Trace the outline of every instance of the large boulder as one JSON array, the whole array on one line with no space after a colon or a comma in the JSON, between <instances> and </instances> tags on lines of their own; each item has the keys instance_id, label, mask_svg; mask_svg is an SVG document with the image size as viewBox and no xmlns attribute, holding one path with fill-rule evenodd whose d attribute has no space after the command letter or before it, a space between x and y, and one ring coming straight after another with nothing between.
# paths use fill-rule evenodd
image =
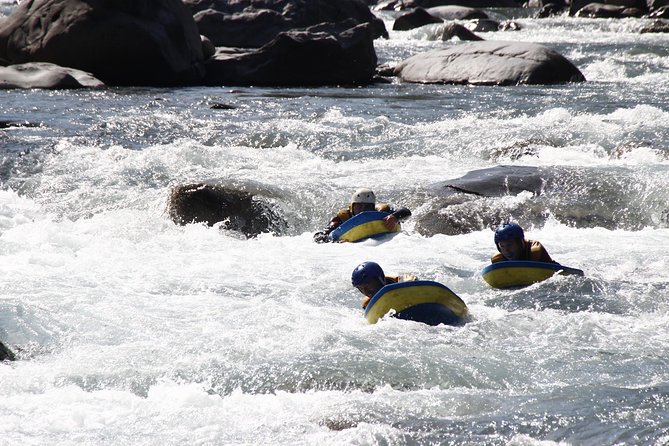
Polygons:
<instances>
[{"instance_id":1,"label":"large boulder","mask_svg":"<svg viewBox=\"0 0 669 446\"><path fill-rule=\"evenodd\" d=\"M421 27L429 24L442 23L442 19L432 15L426 10L422 8L415 8L415 9L400 16L393 22L393 30L398 31L405 31Z\"/></svg>"},{"instance_id":2,"label":"large boulder","mask_svg":"<svg viewBox=\"0 0 669 446\"><path fill-rule=\"evenodd\" d=\"M14 64L30 62L47 62L88 72L110 85L145 85L162 86L192 84L198 82L204 74L201 40L192 16L181 0L32 0L21 2L8 18L0 23L0 58Z\"/></svg>"},{"instance_id":3,"label":"large boulder","mask_svg":"<svg viewBox=\"0 0 669 446\"><path fill-rule=\"evenodd\" d=\"M293 31L282 33L267 45L259 49L247 51L219 49L218 53L206 62L207 72L205 83L209 85L251 85L274 86L362 84L370 83L374 77L377 61L370 24L358 25L343 31L334 26L324 24L304 31Z\"/></svg>"},{"instance_id":4,"label":"large boulder","mask_svg":"<svg viewBox=\"0 0 669 446\"><path fill-rule=\"evenodd\" d=\"M375 38L388 36L383 21L374 16L367 5L360 0L239 0L232 2L212 0L198 3L194 10L194 18L201 34L205 35L217 46L247 48L258 48L267 44L282 32L301 30L324 23L334 24L346 21L355 25L369 24ZM206 5L208 9L199 9Z\"/></svg>"},{"instance_id":5,"label":"large boulder","mask_svg":"<svg viewBox=\"0 0 669 446\"><path fill-rule=\"evenodd\" d=\"M565 5L558 3L549 2L540 7L540 10L536 13L536 18L545 18L553 16L562 14L565 10Z\"/></svg>"},{"instance_id":6,"label":"large boulder","mask_svg":"<svg viewBox=\"0 0 669 446\"><path fill-rule=\"evenodd\" d=\"M644 11L637 8L632 8L624 6L599 3L590 3L585 6L576 12L575 16L589 18L633 18L631 17L639 18L644 15Z\"/></svg>"},{"instance_id":7,"label":"large boulder","mask_svg":"<svg viewBox=\"0 0 669 446\"><path fill-rule=\"evenodd\" d=\"M489 17L482 10L469 7L453 5L439 6L426 9L419 7L412 10L398 17L393 24L393 30L411 30L428 24L439 23L445 21L485 18Z\"/></svg>"},{"instance_id":8,"label":"large boulder","mask_svg":"<svg viewBox=\"0 0 669 446\"><path fill-rule=\"evenodd\" d=\"M442 5L444 6L439 6L428 8L427 11L430 15L440 18L445 21L450 20L459 20L482 19L487 19L488 15L484 12L482 10L471 7L455 5Z\"/></svg>"},{"instance_id":9,"label":"large boulder","mask_svg":"<svg viewBox=\"0 0 669 446\"><path fill-rule=\"evenodd\" d=\"M600 227L632 230L650 226L667 226L668 209L665 201L656 199L663 191L656 181L644 184L636 170L623 168L597 169L593 170L581 167L569 167L497 166L470 172L462 177L435 184L431 189L432 199L424 206L427 210L416 217L416 230L423 235L429 236L439 233L454 235L495 227L500 222L512 218L523 226L542 225L550 217L563 223L577 227Z\"/></svg>"},{"instance_id":10,"label":"large boulder","mask_svg":"<svg viewBox=\"0 0 669 446\"><path fill-rule=\"evenodd\" d=\"M99 88L105 85L90 74L78 70L61 67L50 63L26 63L28 64L11 65L7 67L0 67L0 89L11 89L15 88L30 89L34 88L47 89Z\"/></svg>"},{"instance_id":11,"label":"large boulder","mask_svg":"<svg viewBox=\"0 0 669 446\"><path fill-rule=\"evenodd\" d=\"M11 361L15 360L15 354L7 347L1 342L0 343L0 361L3 361L7 360Z\"/></svg>"},{"instance_id":12,"label":"large boulder","mask_svg":"<svg viewBox=\"0 0 669 446\"><path fill-rule=\"evenodd\" d=\"M569 5L569 15L573 16L577 14L578 11L591 4L596 3L605 5L618 6L622 7L621 11L627 8L634 8L646 12L648 11L648 6L645 0L572 0Z\"/></svg>"},{"instance_id":13,"label":"large boulder","mask_svg":"<svg viewBox=\"0 0 669 446\"><path fill-rule=\"evenodd\" d=\"M418 54L398 64L392 72L405 82L495 85L544 84L585 81L583 74L568 60L556 52L542 45L530 43L491 41L481 41L462 44Z\"/></svg>"},{"instance_id":14,"label":"large boulder","mask_svg":"<svg viewBox=\"0 0 669 446\"><path fill-rule=\"evenodd\" d=\"M400 11L412 9L420 7L427 9L428 8L451 5L462 6L463 4L468 7L475 8L513 7L518 7L522 6L523 1L509 0L468 0L465 2L462 0L385 0L378 3L373 9L379 11L387 11L391 10Z\"/></svg>"},{"instance_id":15,"label":"large boulder","mask_svg":"<svg viewBox=\"0 0 669 446\"><path fill-rule=\"evenodd\" d=\"M181 225L192 223L204 223L210 226L220 222L223 229L241 232L248 237L253 237L263 233L280 233L286 230L287 223L267 200L253 195L245 191L218 185L199 183L175 187L172 191L168 203L168 213L174 222Z\"/></svg>"},{"instance_id":16,"label":"large boulder","mask_svg":"<svg viewBox=\"0 0 669 446\"><path fill-rule=\"evenodd\" d=\"M248 48L257 48L266 44L276 37L279 32L290 29L288 22L281 14L271 10L264 10L229 14L211 9L198 12L194 17L200 33L210 39L215 46Z\"/></svg>"}]
</instances>

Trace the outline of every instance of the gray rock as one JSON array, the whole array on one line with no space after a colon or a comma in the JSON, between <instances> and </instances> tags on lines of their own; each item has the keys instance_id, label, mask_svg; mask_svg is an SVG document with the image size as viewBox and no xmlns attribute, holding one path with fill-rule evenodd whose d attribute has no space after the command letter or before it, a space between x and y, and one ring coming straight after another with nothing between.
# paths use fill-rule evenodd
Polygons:
<instances>
[{"instance_id":1,"label":"gray rock","mask_svg":"<svg viewBox=\"0 0 669 446\"><path fill-rule=\"evenodd\" d=\"M416 217L415 229L423 235L429 236L439 233L453 235L493 228L503 221L513 219L523 226L542 225L549 216L567 224L577 227L592 227L599 226L611 229L637 230L647 226L668 225L666 202L658 198L662 191L653 186L640 187L639 178L633 170L622 168L611 168L608 172L594 171L581 167L497 166L470 172L463 177L435 184L431 190L433 197L425 207L429 210Z\"/></svg>"},{"instance_id":2,"label":"gray rock","mask_svg":"<svg viewBox=\"0 0 669 446\"><path fill-rule=\"evenodd\" d=\"M662 7L652 10L648 16L651 18L665 19L669 19L669 6L662 6Z\"/></svg>"},{"instance_id":3,"label":"gray rock","mask_svg":"<svg viewBox=\"0 0 669 446\"><path fill-rule=\"evenodd\" d=\"M30 89L34 88L45 89L65 89L88 88L97 88L104 87L103 83L88 73L73 69L61 67L50 63L27 63L25 64L11 65L7 67L0 67L0 89L11 89L15 88Z\"/></svg>"},{"instance_id":4,"label":"gray rock","mask_svg":"<svg viewBox=\"0 0 669 446\"><path fill-rule=\"evenodd\" d=\"M669 0L646 0L646 4L647 4L649 10L656 10L666 6L669 6Z\"/></svg>"},{"instance_id":5,"label":"gray rock","mask_svg":"<svg viewBox=\"0 0 669 446\"><path fill-rule=\"evenodd\" d=\"M267 201L244 191L217 185L200 183L175 187L172 191L168 203L168 213L174 222L181 225L192 223L204 223L210 226L223 221L221 228L240 232L249 237L254 237L262 233L279 233L284 232L287 226L286 222Z\"/></svg>"},{"instance_id":6,"label":"gray rock","mask_svg":"<svg viewBox=\"0 0 669 446\"><path fill-rule=\"evenodd\" d=\"M210 39L205 36L201 35L202 48L203 56L205 60L210 58L211 57L216 54L216 49L214 45L211 41Z\"/></svg>"},{"instance_id":7,"label":"gray rock","mask_svg":"<svg viewBox=\"0 0 669 446\"><path fill-rule=\"evenodd\" d=\"M0 343L0 361L6 361L4 360L14 361L15 359L15 354L7 347L1 342Z\"/></svg>"},{"instance_id":8,"label":"gray rock","mask_svg":"<svg viewBox=\"0 0 669 446\"><path fill-rule=\"evenodd\" d=\"M498 27L498 30L503 31L518 31L522 29L521 25L519 23L512 20L506 20L508 21L501 22Z\"/></svg>"},{"instance_id":9,"label":"gray rock","mask_svg":"<svg viewBox=\"0 0 669 446\"><path fill-rule=\"evenodd\" d=\"M22 121L6 120L2 119L4 120L0 120L0 129L14 128L27 127L38 127L41 125L40 124L28 122L29 121Z\"/></svg>"},{"instance_id":10,"label":"gray rock","mask_svg":"<svg viewBox=\"0 0 669 446\"><path fill-rule=\"evenodd\" d=\"M346 21L354 23L348 27L364 24L369 24L375 38L388 36L383 21L375 17L364 2L356 0L237 0L233 2L216 1L200 2L194 10L194 18L201 34L206 35L218 47L258 48L267 44L283 32L301 30L324 23L333 24ZM202 9L205 5L209 8Z\"/></svg>"},{"instance_id":11,"label":"gray rock","mask_svg":"<svg viewBox=\"0 0 669 446\"><path fill-rule=\"evenodd\" d=\"M188 8L179 0L33 0L22 2L7 19L0 23L0 58L14 64L30 62L47 62L88 72L109 85L152 85L159 86L192 84L200 80L204 74L202 45L197 28Z\"/></svg>"},{"instance_id":12,"label":"gray rock","mask_svg":"<svg viewBox=\"0 0 669 446\"><path fill-rule=\"evenodd\" d=\"M622 6L621 11L627 8L635 8L645 12L648 11L646 0L572 0L569 7L569 15L573 16L577 14L578 11L591 4L595 3L603 5L609 5L614 7L618 6ZM617 8L613 8L610 10L614 10Z\"/></svg>"},{"instance_id":13,"label":"gray rock","mask_svg":"<svg viewBox=\"0 0 669 446\"><path fill-rule=\"evenodd\" d=\"M517 42L483 41L462 44L447 48L434 50L416 55L402 62L395 67L394 74L407 82L494 85L539 84L551 84L565 82L578 82L585 81L583 74L568 60L553 50L538 44Z\"/></svg>"},{"instance_id":14,"label":"gray rock","mask_svg":"<svg viewBox=\"0 0 669 446\"><path fill-rule=\"evenodd\" d=\"M442 33L441 40L446 41L451 39L455 37L462 41L479 41L484 39L478 36L468 29L462 25L455 23L448 23L444 25Z\"/></svg>"},{"instance_id":15,"label":"gray rock","mask_svg":"<svg viewBox=\"0 0 669 446\"><path fill-rule=\"evenodd\" d=\"M439 18L445 21L450 20L458 20L481 19L488 19L488 15L479 9L465 6L453 5L444 5L428 8L426 11L431 15Z\"/></svg>"},{"instance_id":16,"label":"gray rock","mask_svg":"<svg viewBox=\"0 0 669 446\"><path fill-rule=\"evenodd\" d=\"M276 37L278 33L291 29L290 22L279 13L271 10L265 10L245 12L234 14L230 14L212 9L208 9L197 13L194 18L200 33L210 39L215 46L247 48L257 48L266 44Z\"/></svg>"},{"instance_id":17,"label":"gray rock","mask_svg":"<svg viewBox=\"0 0 669 446\"><path fill-rule=\"evenodd\" d=\"M417 8L412 11L398 17L393 24L393 30L398 31L405 31L421 27L429 24L442 23L442 19L432 15L422 8Z\"/></svg>"},{"instance_id":18,"label":"gray rock","mask_svg":"<svg viewBox=\"0 0 669 446\"><path fill-rule=\"evenodd\" d=\"M267 45L259 49L249 51L220 49L214 57L207 61L207 73L205 81L207 85L253 85L272 86L365 84L371 82L375 74L377 59L373 43L373 36L370 24L358 25L344 31L337 30L337 25L324 24L304 31L293 31L282 33Z\"/></svg>"},{"instance_id":19,"label":"gray rock","mask_svg":"<svg viewBox=\"0 0 669 446\"><path fill-rule=\"evenodd\" d=\"M182 0L184 4L188 7L192 15L194 15L202 11L209 9L214 9L223 8L227 7L227 2L219 0Z\"/></svg>"},{"instance_id":20,"label":"gray rock","mask_svg":"<svg viewBox=\"0 0 669 446\"><path fill-rule=\"evenodd\" d=\"M401 11L421 7L426 9L434 7L451 5L462 6L464 2L461 0L389 0L385 1L381 1L372 9L379 11L392 11L390 10ZM522 1L518 2L514 0L468 0L465 7L478 8L513 7L518 7L522 6Z\"/></svg>"},{"instance_id":21,"label":"gray rock","mask_svg":"<svg viewBox=\"0 0 669 446\"><path fill-rule=\"evenodd\" d=\"M642 10L619 5L615 5L600 3L590 3L576 12L575 16L579 17L594 18L618 18L641 17L645 14Z\"/></svg>"},{"instance_id":22,"label":"gray rock","mask_svg":"<svg viewBox=\"0 0 669 446\"><path fill-rule=\"evenodd\" d=\"M655 20L654 22L646 26L640 30L640 33L669 33L669 22L662 20Z\"/></svg>"},{"instance_id":23,"label":"gray rock","mask_svg":"<svg viewBox=\"0 0 669 446\"><path fill-rule=\"evenodd\" d=\"M536 18L546 18L551 16L558 15L562 14L565 10L565 6L561 4L551 3L547 3L541 7L541 8L537 13Z\"/></svg>"},{"instance_id":24,"label":"gray rock","mask_svg":"<svg viewBox=\"0 0 669 446\"><path fill-rule=\"evenodd\" d=\"M494 20L488 19L475 19L468 22L465 26L468 29L473 32L490 32L499 31L500 23Z\"/></svg>"}]
</instances>

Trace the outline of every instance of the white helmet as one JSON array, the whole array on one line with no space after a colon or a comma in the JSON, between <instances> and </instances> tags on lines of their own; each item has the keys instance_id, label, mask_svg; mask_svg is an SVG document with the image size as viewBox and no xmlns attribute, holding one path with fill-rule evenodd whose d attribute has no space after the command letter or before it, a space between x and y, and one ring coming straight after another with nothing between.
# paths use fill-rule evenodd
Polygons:
<instances>
[{"instance_id":1,"label":"white helmet","mask_svg":"<svg viewBox=\"0 0 669 446\"><path fill-rule=\"evenodd\" d=\"M351 204L358 203L367 203L376 204L376 198L374 192L371 190L366 188L362 188L355 191L351 198Z\"/></svg>"}]
</instances>

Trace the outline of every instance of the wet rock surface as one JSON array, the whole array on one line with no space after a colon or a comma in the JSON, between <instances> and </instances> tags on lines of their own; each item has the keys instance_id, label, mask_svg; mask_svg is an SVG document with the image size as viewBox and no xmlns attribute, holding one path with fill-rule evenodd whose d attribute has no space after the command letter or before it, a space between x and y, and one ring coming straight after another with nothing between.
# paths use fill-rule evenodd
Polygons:
<instances>
[{"instance_id":1,"label":"wet rock surface","mask_svg":"<svg viewBox=\"0 0 669 446\"><path fill-rule=\"evenodd\" d=\"M179 0L141 0L110 2L102 0L35 0L21 2L10 16L0 22L0 59L7 61L6 65L30 62L47 62L88 72L109 85L145 85L160 86L192 84L199 81L204 74L202 44L197 28L188 8Z\"/></svg>"},{"instance_id":2,"label":"wet rock surface","mask_svg":"<svg viewBox=\"0 0 669 446\"><path fill-rule=\"evenodd\" d=\"M34 62L36 63L31 63L12 65L5 67L0 67L0 89L10 89L15 88L30 89L34 88L47 89L66 89L89 88L100 88L104 86L102 82L90 74L79 70L65 68L55 64Z\"/></svg>"},{"instance_id":3,"label":"wet rock surface","mask_svg":"<svg viewBox=\"0 0 669 446\"><path fill-rule=\"evenodd\" d=\"M498 85L545 84L586 81L584 75L569 61L558 53L542 45L518 42L484 41L463 44L418 54L399 63L393 73L405 82Z\"/></svg>"},{"instance_id":4,"label":"wet rock surface","mask_svg":"<svg viewBox=\"0 0 669 446\"><path fill-rule=\"evenodd\" d=\"M200 183L175 187L172 191L168 203L168 214L175 223L182 225L193 223L204 223L211 226L220 222L223 229L241 232L247 237L254 237L262 233L281 233L285 231L287 223L267 200L244 191L224 186Z\"/></svg>"},{"instance_id":5,"label":"wet rock surface","mask_svg":"<svg viewBox=\"0 0 669 446\"><path fill-rule=\"evenodd\" d=\"M439 233L454 235L496 227L500 222L512 219L524 226L543 225L549 217L575 227L595 227L637 229L647 226L667 226L667 207L660 195L661 190L654 195L640 187L640 180L634 171L622 168L610 170L607 175L595 175L587 168L575 167L498 166L470 172L465 176L434 185L432 189L433 197L428 211L417 217L416 230L423 235L433 235Z\"/></svg>"}]
</instances>

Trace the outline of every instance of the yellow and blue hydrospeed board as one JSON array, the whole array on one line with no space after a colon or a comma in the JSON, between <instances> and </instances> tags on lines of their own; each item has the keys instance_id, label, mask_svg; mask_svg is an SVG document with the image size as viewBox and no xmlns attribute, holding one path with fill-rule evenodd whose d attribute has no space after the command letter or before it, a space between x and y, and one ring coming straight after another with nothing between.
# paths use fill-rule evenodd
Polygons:
<instances>
[{"instance_id":1,"label":"yellow and blue hydrospeed board","mask_svg":"<svg viewBox=\"0 0 669 446\"><path fill-rule=\"evenodd\" d=\"M368 238L378 238L390 234L399 232L401 228L399 221L392 230L388 230L384 224L384 218L391 214L378 211L368 211L362 212L350 218L330 233L332 240L336 242L356 242L364 240Z\"/></svg>"},{"instance_id":2,"label":"yellow and blue hydrospeed board","mask_svg":"<svg viewBox=\"0 0 669 446\"><path fill-rule=\"evenodd\" d=\"M575 275L584 276L583 270L568 267L555 263L540 262L532 261L502 261L486 266L482 271L482 277L491 286L497 288L503 288L527 286L548 279L557 273L565 275Z\"/></svg>"},{"instance_id":3,"label":"yellow and blue hydrospeed board","mask_svg":"<svg viewBox=\"0 0 669 446\"><path fill-rule=\"evenodd\" d=\"M431 325L445 324L450 325L459 325L465 322L468 316L468 310L466 304L453 292L447 287L437 282L429 281L409 281L386 285L373 296L365 311L365 318L369 323L374 324L381 318L390 313L397 318L425 323Z\"/></svg>"}]
</instances>

